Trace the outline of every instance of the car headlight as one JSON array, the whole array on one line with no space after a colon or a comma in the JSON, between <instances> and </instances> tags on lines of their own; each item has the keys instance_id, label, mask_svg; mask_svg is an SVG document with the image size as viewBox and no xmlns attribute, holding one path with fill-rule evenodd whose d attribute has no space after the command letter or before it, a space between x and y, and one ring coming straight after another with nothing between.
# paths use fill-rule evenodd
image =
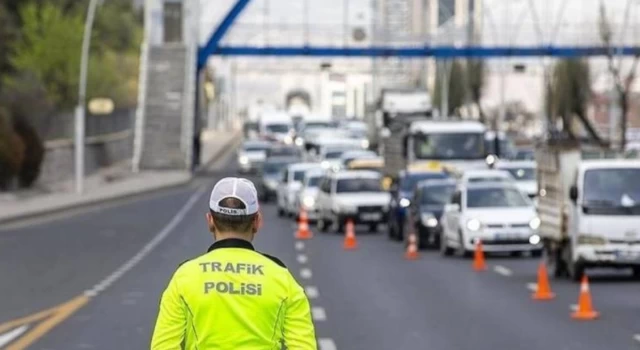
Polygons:
<instances>
[{"instance_id":1,"label":"car headlight","mask_svg":"<svg viewBox=\"0 0 640 350\"><path fill-rule=\"evenodd\" d=\"M541 224L541 220L538 217L534 217L529 223L529 227L533 230L537 230L540 226Z\"/></svg>"},{"instance_id":2,"label":"car headlight","mask_svg":"<svg viewBox=\"0 0 640 350\"><path fill-rule=\"evenodd\" d=\"M326 169L330 168L331 164L327 161L322 161L321 163L321 167L324 169Z\"/></svg>"},{"instance_id":3,"label":"car headlight","mask_svg":"<svg viewBox=\"0 0 640 350\"><path fill-rule=\"evenodd\" d=\"M249 163L249 160L247 156L240 156L238 160L240 164L241 164L245 165Z\"/></svg>"},{"instance_id":4,"label":"car headlight","mask_svg":"<svg viewBox=\"0 0 640 350\"><path fill-rule=\"evenodd\" d=\"M367 140L362 140L361 143L361 147L365 149L368 149L370 145L369 141Z\"/></svg>"},{"instance_id":5,"label":"car headlight","mask_svg":"<svg viewBox=\"0 0 640 350\"><path fill-rule=\"evenodd\" d=\"M479 220L475 219L469 219L466 224L466 228L471 231L476 231L480 230L481 226L481 222Z\"/></svg>"},{"instance_id":6,"label":"car headlight","mask_svg":"<svg viewBox=\"0 0 640 350\"><path fill-rule=\"evenodd\" d=\"M315 202L315 198L311 196L305 196L303 199L303 203L305 207L309 208L314 206Z\"/></svg>"},{"instance_id":7,"label":"car headlight","mask_svg":"<svg viewBox=\"0 0 640 350\"><path fill-rule=\"evenodd\" d=\"M277 188L278 184L279 183L275 180L267 180L266 179L265 184L269 189L274 190Z\"/></svg>"},{"instance_id":8,"label":"car headlight","mask_svg":"<svg viewBox=\"0 0 640 350\"><path fill-rule=\"evenodd\" d=\"M290 136L285 136L284 140L285 144L288 144L289 145L293 143L293 138Z\"/></svg>"},{"instance_id":9,"label":"car headlight","mask_svg":"<svg viewBox=\"0 0 640 350\"><path fill-rule=\"evenodd\" d=\"M339 172L341 169L342 168L338 165L334 165L332 168L333 171L335 172Z\"/></svg>"},{"instance_id":10,"label":"car headlight","mask_svg":"<svg viewBox=\"0 0 640 350\"><path fill-rule=\"evenodd\" d=\"M304 140L301 138L299 137L295 139L295 144L298 146L303 146L304 144Z\"/></svg>"},{"instance_id":11,"label":"car headlight","mask_svg":"<svg viewBox=\"0 0 640 350\"><path fill-rule=\"evenodd\" d=\"M600 236L592 235L582 234L577 237L577 244L592 245L604 245L608 242L607 241L604 237Z\"/></svg>"},{"instance_id":12,"label":"car headlight","mask_svg":"<svg viewBox=\"0 0 640 350\"><path fill-rule=\"evenodd\" d=\"M399 202L399 203L402 208L406 208L410 206L411 203L409 199L405 198L402 198Z\"/></svg>"},{"instance_id":13,"label":"car headlight","mask_svg":"<svg viewBox=\"0 0 640 350\"><path fill-rule=\"evenodd\" d=\"M424 226L431 228L436 227L438 224L438 220L433 214L429 213L422 213L421 216L421 221Z\"/></svg>"},{"instance_id":14,"label":"car headlight","mask_svg":"<svg viewBox=\"0 0 640 350\"><path fill-rule=\"evenodd\" d=\"M529 243L533 245L536 245L540 243L541 239L539 235L533 235L529 237Z\"/></svg>"}]
</instances>

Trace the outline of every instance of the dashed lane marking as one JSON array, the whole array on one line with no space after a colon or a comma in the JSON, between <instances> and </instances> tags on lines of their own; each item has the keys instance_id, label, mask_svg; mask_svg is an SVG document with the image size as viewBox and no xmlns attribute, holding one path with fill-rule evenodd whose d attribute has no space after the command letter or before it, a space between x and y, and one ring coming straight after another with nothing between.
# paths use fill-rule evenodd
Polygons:
<instances>
[{"instance_id":1,"label":"dashed lane marking","mask_svg":"<svg viewBox=\"0 0 640 350\"><path fill-rule=\"evenodd\" d=\"M633 337L634 340L638 342L640 342L640 334L635 334Z\"/></svg>"},{"instance_id":2,"label":"dashed lane marking","mask_svg":"<svg viewBox=\"0 0 640 350\"><path fill-rule=\"evenodd\" d=\"M302 268L300 272L300 276L305 279L310 279L312 277L312 273L311 269L307 268Z\"/></svg>"},{"instance_id":3,"label":"dashed lane marking","mask_svg":"<svg viewBox=\"0 0 640 350\"><path fill-rule=\"evenodd\" d=\"M0 324L0 333L12 331L0 336L3 337L12 332L15 328L28 327L21 334L15 335L12 339L7 341L9 345L3 350L23 350L42 337L89 302L91 298L96 296L115 282L135 266L159 245L175 228L184 218L190 210L200 198L204 192L204 187L200 187L189 199L164 228L135 255L120 267L97 284L80 295L64 303L49 309L41 311L25 317Z\"/></svg>"},{"instance_id":4,"label":"dashed lane marking","mask_svg":"<svg viewBox=\"0 0 640 350\"><path fill-rule=\"evenodd\" d=\"M301 251L299 250L304 250L305 246L305 244L306 243L302 242L299 241L295 243L295 246L296 250Z\"/></svg>"},{"instance_id":5,"label":"dashed lane marking","mask_svg":"<svg viewBox=\"0 0 640 350\"><path fill-rule=\"evenodd\" d=\"M309 286L305 287L305 292L308 298L310 299L314 299L318 298L319 294L318 288L314 286Z\"/></svg>"},{"instance_id":6,"label":"dashed lane marking","mask_svg":"<svg viewBox=\"0 0 640 350\"><path fill-rule=\"evenodd\" d=\"M308 257L307 256L303 254L299 254L297 257L297 259L298 263L303 264L307 263L308 259Z\"/></svg>"},{"instance_id":7,"label":"dashed lane marking","mask_svg":"<svg viewBox=\"0 0 640 350\"><path fill-rule=\"evenodd\" d=\"M23 325L10 331L4 334L0 334L0 348L8 344L21 335L28 329L28 325Z\"/></svg>"},{"instance_id":8,"label":"dashed lane marking","mask_svg":"<svg viewBox=\"0 0 640 350\"><path fill-rule=\"evenodd\" d=\"M533 292L536 292L538 287L537 284L538 283L527 283L526 286L527 289Z\"/></svg>"},{"instance_id":9,"label":"dashed lane marking","mask_svg":"<svg viewBox=\"0 0 640 350\"><path fill-rule=\"evenodd\" d=\"M327 318L324 308L320 307L313 307L311 311L312 312L313 320L318 321L325 321Z\"/></svg>"},{"instance_id":10,"label":"dashed lane marking","mask_svg":"<svg viewBox=\"0 0 640 350\"><path fill-rule=\"evenodd\" d=\"M511 270L501 265L497 265L493 267L494 272L507 277L511 276L513 274Z\"/></svg>"},{"instance_id":11,"label":"dashed lane marking","mask_svg":"<svg viewBox=\"0 0 640 350\"><path fill-rule=\"evenodd\" d=\"M337 350L337 348L335 342L330 338L319 338L318 341L319 349L322 350Z\"/></svg>"}]
</instances>

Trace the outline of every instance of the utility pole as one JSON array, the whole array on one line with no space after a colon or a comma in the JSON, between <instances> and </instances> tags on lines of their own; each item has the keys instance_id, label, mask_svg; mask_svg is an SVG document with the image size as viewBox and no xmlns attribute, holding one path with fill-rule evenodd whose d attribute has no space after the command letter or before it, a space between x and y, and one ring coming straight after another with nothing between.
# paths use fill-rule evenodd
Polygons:
<instances>
[{"instance_id":1,"label":"utility pole","mask_svg":"<svg viewBox=\"0 0 640 350\"><path fill-rule=\"evenodd\" d=\"M84 162L85 146L85 121L86 115L85 111L86 99L87 77L89 53L91 36L96 11L99 0L90 0L87 12L83 37L81 56L81 60L79 84L78 103L75 110L75 185L76 193L81 194L84 192L84 180L85 166Z\"/></svg>"}]
</instances>

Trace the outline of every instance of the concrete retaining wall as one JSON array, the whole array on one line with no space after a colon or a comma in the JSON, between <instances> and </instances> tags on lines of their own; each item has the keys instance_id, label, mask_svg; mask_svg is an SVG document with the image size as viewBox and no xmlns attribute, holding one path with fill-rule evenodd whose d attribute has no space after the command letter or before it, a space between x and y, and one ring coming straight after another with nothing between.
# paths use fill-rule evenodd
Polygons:
<instances>
[{"instance_id":1,"label":"concrete retaining wall","mask_svg":"<svg viewBox=\"0 0 640 350\"><path fill-rule=\"evenodd\" d=\"M107 167L132 158L132 133L129 129L121 132L105 135L87 138L85 152L85 174L90 175L101 168ZM46 143L46 151L41 170L39 182L43 184L49 184L73 179L74 173L74 147L71 140L55 140Z\"/></svg>"}]
</instances>

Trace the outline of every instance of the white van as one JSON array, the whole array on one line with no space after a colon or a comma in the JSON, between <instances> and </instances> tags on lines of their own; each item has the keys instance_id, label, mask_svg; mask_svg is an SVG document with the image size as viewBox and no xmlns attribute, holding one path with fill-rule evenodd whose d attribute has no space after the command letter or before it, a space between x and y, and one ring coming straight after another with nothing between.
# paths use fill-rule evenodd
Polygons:
<instances>
[{"instance_id":1,"label":"white van","mask_svg":"<svg viewBox=\"0 0 640 350\"><path fill-rule=\"evenodd\" d=\"M259 122L259 131L261 136L266 140L279 142L287 144L293 144L294 126L291 116L283 112L270 112L262 115Z\"/></svg>"}]
</instances>

